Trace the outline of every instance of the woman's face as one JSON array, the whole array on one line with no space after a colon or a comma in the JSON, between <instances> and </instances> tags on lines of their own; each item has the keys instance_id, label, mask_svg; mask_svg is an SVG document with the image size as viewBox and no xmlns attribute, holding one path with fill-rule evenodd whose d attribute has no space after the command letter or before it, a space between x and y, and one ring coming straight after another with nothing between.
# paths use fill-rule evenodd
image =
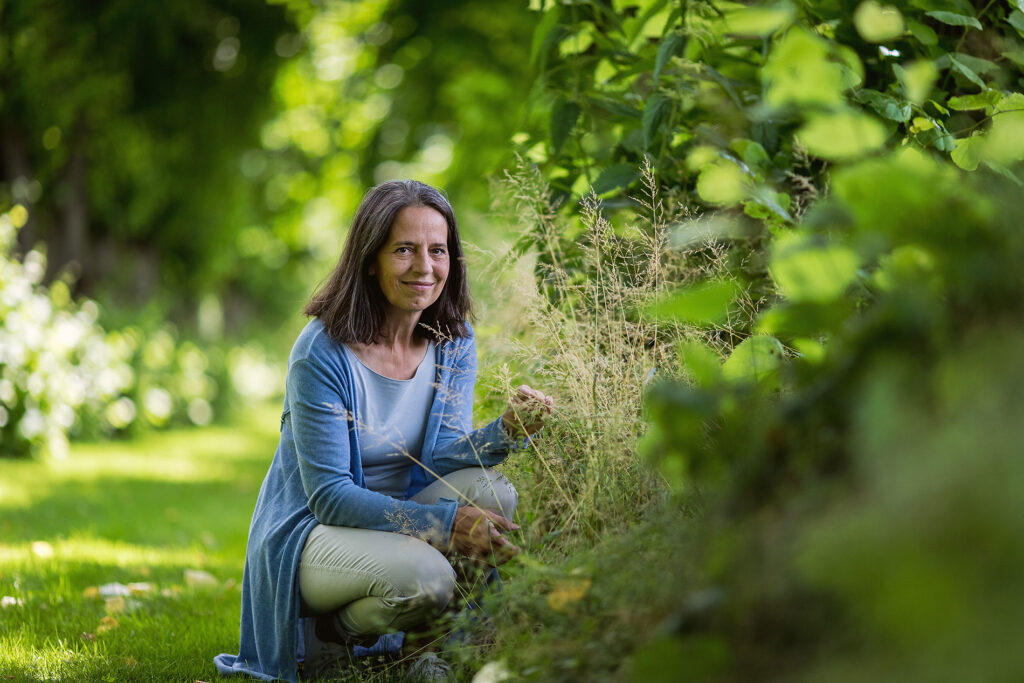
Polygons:
<instances>
[{"instance_id":1,"label":"woman's face","mask_svg":"<svg viewBox=\"0 0 1024 683\"><path fill-rule=\"evenodd\" d=\"M433 208L419 206L403 208L395 218L384 246L379 250L369 272L376 277L383 293L391 308L390 313L419 313L434 303L440 296L449 273L448 226L444 216Z\"/></svg>"}]
</instances>

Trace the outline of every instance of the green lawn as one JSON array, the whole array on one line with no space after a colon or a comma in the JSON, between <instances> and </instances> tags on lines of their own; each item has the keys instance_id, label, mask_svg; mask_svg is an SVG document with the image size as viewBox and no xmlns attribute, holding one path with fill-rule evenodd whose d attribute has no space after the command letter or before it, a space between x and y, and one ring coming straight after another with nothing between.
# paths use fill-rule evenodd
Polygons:
<instances>
[{"instance_id":1,"label":"green lawn","mask_svg":"<svg viewBox=\"0 0 1024 683\"><path fill-rule=\"evenodd\" d=\"M264 405L231 425L155 433L127 442L78 444L65 462L0 461L0 596L7 596L0 611L0 676L5 680L125 681L130 680L209 680L217 675L210 658L221 651L237 651L240 584L248 524L262 477L277 445L277 407ZM151 589L121 600L107 601L93 589L112 583L150 583ZM186 570L203 570L217 581L186 581Z\"/></svg>"}]
</instances>

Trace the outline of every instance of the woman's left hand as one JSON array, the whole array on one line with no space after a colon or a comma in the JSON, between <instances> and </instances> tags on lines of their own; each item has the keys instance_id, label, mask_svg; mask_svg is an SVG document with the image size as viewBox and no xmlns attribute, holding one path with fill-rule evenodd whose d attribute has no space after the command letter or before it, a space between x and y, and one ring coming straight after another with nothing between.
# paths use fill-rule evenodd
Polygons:
<instances>
[{"instance_id":1,"label":"woman's left hand","mask_svg":"<svg viewBox=\"0 0 1024 683\"><path fill-rule=\"evenodd\" d=\"M526 385L520 385L509 401L509 405L502 417L506 432L511 436L529 436L541 429L547 417L551 415L554 404L553 398Z\"/></svg>"}]
</instances>

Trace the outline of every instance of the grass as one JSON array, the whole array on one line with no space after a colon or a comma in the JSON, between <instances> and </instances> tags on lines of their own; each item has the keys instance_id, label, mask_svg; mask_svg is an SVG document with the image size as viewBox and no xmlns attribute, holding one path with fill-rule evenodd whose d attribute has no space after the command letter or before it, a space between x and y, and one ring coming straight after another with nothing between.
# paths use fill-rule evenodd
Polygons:
<instances>
[{"instance_id":1,"label":"grass","mask_svg":"<svg viewBox=\"0 0 1024 683\"><path fill-rule=\"evenodd\" d=\"M230 425L149 434L129 442L76 444L65 461L0 461L0 594L16 601L0 610L0 675L5 680L125 681L130 680L209 680L217 675L210 658L220 652L237 650L240 585L248 525L262 478L277 444L277 419L275 406L260 406ZM125 600L108 602L89 589L113 583L148 583L153 588ZM185 580L185 570L202 570L216 579L202 584Z\"/></svg>"}]
</instances>

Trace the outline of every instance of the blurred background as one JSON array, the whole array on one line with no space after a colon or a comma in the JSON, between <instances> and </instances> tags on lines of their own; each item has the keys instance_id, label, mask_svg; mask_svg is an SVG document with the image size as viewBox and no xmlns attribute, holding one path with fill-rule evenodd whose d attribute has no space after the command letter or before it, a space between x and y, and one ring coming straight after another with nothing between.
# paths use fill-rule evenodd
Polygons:
<instances>
[{"instance_id":1,"label":"blurred background","mask_svg":"<svg viewBox=\"0 0 1024 683\"><path fill-rule=\"evenodd\" d=\"M390 0L183 0L175 2L0 0L0 674L27 680L211 680L211 657L237 644L239 584L250 512L276 442L286 352L305 321L300 308L337 259L348 223L366 188L389 178L414 177L445 189L460 219L479 317L478 423L499 414L509 388L524 380L555 396L557 409L543 432L502 467L519 488L520 558L504 567L506 589L492 601L494 642L447 654L463 677L657 681L1020 681L1024 551L1022 428L1024 373L1024 4L1019 0L766 0L524 0L516 3ZM388 669L363 680L394 680Z\"/></svg>"},{"instance_id":2,"label":"blurred background","mask_svg":"<svg viewBox=\"0 0 1024 683\"><path fill-rule=\"evenodd\" d=\"M416 178L444 189L457 209L465 238L472 243L501 239L503 230L489 219L489 176L513 160L511 136L529 127L530 43L536 13L517 3L337 1L140 3L116 0L90 3L4 2L0 11L0 207L6 207L0 399L0 451L65 453L67 435L96 436L184 422L206 424L227 408L232 395L259 400L283 389L282 359L304 320L299 309L338 256L348 222L366 189L388 178Z\"/></svg>"}]
</instances>

